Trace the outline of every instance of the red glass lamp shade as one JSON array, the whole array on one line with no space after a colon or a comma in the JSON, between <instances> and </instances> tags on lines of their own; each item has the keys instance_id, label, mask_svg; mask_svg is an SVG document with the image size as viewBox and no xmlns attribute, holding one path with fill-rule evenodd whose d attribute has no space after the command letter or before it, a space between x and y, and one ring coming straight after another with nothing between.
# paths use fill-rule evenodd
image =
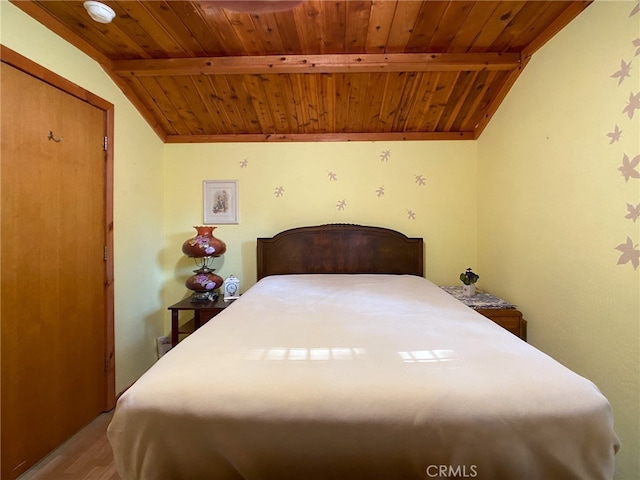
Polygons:
<instances>
[{"instance_id":1,"label":"red glass lamp shade","mask_svg":"<svg viewBox=\"0 0 640 480\"><path fill-rule=\"evenodd\" d=\"M187 288L195 292L202 293L214 293L214 291L222 285L223 279L215 273L196 270L194 275L193 275L186 280L185 284Z\"/></svg>"},{"instance_id":2,"label":"red glass lamp shade","mask_svg":"<svg viewBox=\"0 0 640 480\"><path fill-rule=\"evenodd\" d=\"M194 226L197 232L196 236L185 241L182 246L182 250L185 255L195 258L216 257L225 253L226 249L225 243L213 235L213 230L218 227L208 226Z\"/></svg>"}]
</instances>

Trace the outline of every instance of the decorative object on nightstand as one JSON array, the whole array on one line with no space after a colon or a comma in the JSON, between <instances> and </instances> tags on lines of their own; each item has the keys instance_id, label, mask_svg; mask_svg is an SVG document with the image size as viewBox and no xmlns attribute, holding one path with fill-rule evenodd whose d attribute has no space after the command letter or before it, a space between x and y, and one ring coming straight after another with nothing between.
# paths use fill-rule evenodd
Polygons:
<instances>
[{"instance_id":1,"label":"decorative object on nightstand","mask_svg":"<svg viewBox=\"0 0 640 480\"><path fill-rule=\"evenodd\" d=\"M240 294L240 280L233 275L231 275L225 279L223 285L223 292L225 301L238 299Z\"/></svg>"},{"instance_id":2,"label":"decorative object on nightstand","mask_svg":"<svg viewBox=\"0 0 640 480\"><path fill-rule=\"evenodd\" d=\"M460 280L464 283L463 290L463 294L466 296L474 296L476 292L476 288L475 284L479 278L479 276L473 272L471 268L467 268L466 272L460 273Z\"/></svg>"},{"instance_id":3,"label":"decorative object on nightstand","mask_svg":"<svg viewBox=\"0 0 640 480\"><path fill-rule=\"evenodd\" d=\"M194 226L197 232L196 236L185 241L182 246L182 250L184 254L194 259L195 263L199 268L195 270L193 275L187 279L185 283L186 287L194 292L191 297L190 301L195 303L200 302L212 302L216 300L218 295L216 291L223 283L223 278L213 272L214 270L211 266L215 257L218 257L225 253L226 249L225 243L213 235L213 230L217 227L209 226Z\"/></svg>"},{"instance_id":4,"label":"decorative object on nightstand","mask_svg":"<svg viewBox=\"0 0 640 480\"><path fill-rule=\"evenodd\" d=\"M464 294L463 287L457 286L442 286L441 288L458 300L512 333L525 341L527 340L527 321L522 317L522 313L516 309L516 306L505 301L488 293L478 290L477 294L471 297Z\"/></svg>"}]
</instances>

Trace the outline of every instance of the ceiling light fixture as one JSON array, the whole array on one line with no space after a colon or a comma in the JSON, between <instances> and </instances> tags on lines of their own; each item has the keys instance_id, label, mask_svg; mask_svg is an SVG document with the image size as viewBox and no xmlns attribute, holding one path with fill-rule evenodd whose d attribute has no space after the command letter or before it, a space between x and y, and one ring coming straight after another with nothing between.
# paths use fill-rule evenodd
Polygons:
<instances>
[{"instance_id":1,"label":"ceiling light fixture","mask_svg":"<svg viewBox=\"0 0 640 480\"><path fill-rule=\"evenodd\" d=\"M96 1L85 1L83 4L89 15L94 21L105 24L110 23L116 15L113 9L106 5L100 2Z\"/></svg>"}]
</instances>

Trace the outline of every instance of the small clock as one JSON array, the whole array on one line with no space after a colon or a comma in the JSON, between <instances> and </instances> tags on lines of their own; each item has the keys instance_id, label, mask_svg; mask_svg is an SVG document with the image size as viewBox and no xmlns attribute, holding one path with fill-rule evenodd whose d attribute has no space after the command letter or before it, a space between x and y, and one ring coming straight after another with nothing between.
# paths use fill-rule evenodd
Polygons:
<instances>
[{"instance_id":1,"label":"small clock","mask_svg":"<svg viewBox=\"0 0 640 480\"><path fill-rule=\"evenodd\" d=\"M239 298L240 294L240 283L239 279L232 275L231 275L225 279L223 283L223 288L224 300L231 300Z\"/></svg>"}]
</instances>

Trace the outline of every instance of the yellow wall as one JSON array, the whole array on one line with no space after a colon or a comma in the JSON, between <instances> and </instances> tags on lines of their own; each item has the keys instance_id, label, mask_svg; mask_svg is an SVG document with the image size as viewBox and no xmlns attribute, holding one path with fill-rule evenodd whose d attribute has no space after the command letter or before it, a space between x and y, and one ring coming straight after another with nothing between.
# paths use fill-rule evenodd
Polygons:
<instances>
[{"instance_id":1,"label":"yellow wall","mask_svg":"<svg viewBox=\"0 0 640 480\"><path fill-rule=\"evenodd\" d=\"M518 304L528 320L531 342L581 374L595 381L612 402L623 447L618 459L617 479L636 479L639 469L639 364L640 283L637 270L629 263L616 265L621 253L614 248L628 237L640 244L639 223L626 218L626 204L640 204L639 179L625 181L618 170L625 152L631 159L640 153L638 110L632 120L621 114L631 92L639 92L640 64L631 41L639 37L638 16L627 16L635 2L596 2L536 55L478 142L163 145L98 65L4 0L0 0L0 42L116 105L115 160L116 386L119 392L138 377L155 359L155 337L169 332L166 307L187 294L183 282L194 266L181 252L180 245L202 221L202 180L238 179L240 191L240 225L220 225L216 232L228 245L228 252L215 264L222 277L233 273L242 279L243 291L255 281L255 239L295 226L339 222L379 225L426 238L426 276L437 283L453 284L462 270L471 265L481 276L479 286ZM620 85L610 76L620 68L620 60L633 61L631 76ZM617 125L624 131L619 141L610 145L607 135ZM416 176L424 176L425 185L416 184ZM379 156L385 151L391 152L386 162ZM343 211L337 208L341 200L347 202ZM283 196L274 193L282 185ZM384 196L375 195L384 186Z\"/></svg>"},{"instance_id":2,"label":"yellow wall","mask_svg":"<svg viewBox=\"0 0 640 480\"><path fill-rule=\"evenodd\" d=\"M518 305L529 321L529 342L596 383L612 403L618 432L624 445L618 457L617 479L637 479L640 471L640 367L640 270L630 262L618 265L622 252L615 249L630 237L637 250L640 239L640 220L626 219L628 203L640 209L640 178L625 180L619 170L625 154L631 159L640 154L640 108L631 119L624 111L631 93L640 95L640 59L632 42L640 37L640 14L628 16L637 2L596 2L534 56L478 143L478 267L485 287ZM631 75L618 84L621 60L632 63ZM619 141L610 142L616 125L622 132Z\"/></svg>"},{"instance_id":3,"label":"yellow wall","mask_svg":"<svg viewBox=\"0 0 640 480\"><path fill-rule=\"evenodd\" d=\"M155 337L163 334L164 309L161 292L164 282L164 269L161 259L161 250L163 243L163 144L97 63L23 13L16 7L5 0L0 0L0 40L2 44L110 102L115 105L114 196L116 380L116 391L120 391L137 379L156 359Z\"/></svg>"},{"instance_id":4,"label":"yellow wall","mask_svg":"<svg viewBox=\"0 0 640 480\"><path fill-rule=\"evenodd\" d=\"M227 243L227 253L214 264L221 277L233 274L241 279L243 291L256 281L255 240L292 227L330 223L352 223L381 226L399 230L407 235L424 237L426 245L425 268L427 277L437 283L452 284L465 268L475 264L475 142L370 142L366 143L172 145L165 146L165 260L168 270L166 302L171 304L186 295L184 282L195 265L180 252L181 243L195 233L192 227L203 223L202 180L239 180L240 223L236 225L219 225L214 234ZM283 190L282 195L275 194L280 186ZM346 204L342 210L339 205L343 200Z\"/></svg>"}]
</instances>

